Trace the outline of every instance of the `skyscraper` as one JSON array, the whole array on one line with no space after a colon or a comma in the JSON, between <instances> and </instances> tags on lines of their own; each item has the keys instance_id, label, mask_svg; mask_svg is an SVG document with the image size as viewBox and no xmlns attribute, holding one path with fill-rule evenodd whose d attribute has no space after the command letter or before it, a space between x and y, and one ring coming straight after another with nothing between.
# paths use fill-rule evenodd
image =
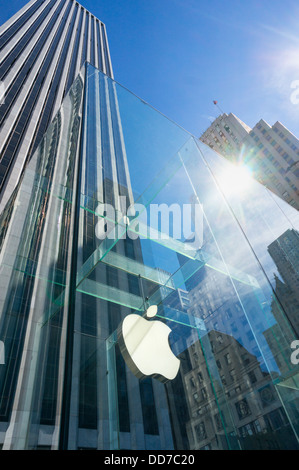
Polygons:
<instances>
[{"instance_id":1,"label":"skyscraper","mask_svg":"<svg viewBox=\"0 0 299 470\"><path fill-rule=\"evenodd\" d=\"M298 183L299 171L299 139L278 121L272 127L262 119L252 129L230 112L230 115L224 114L218 116L205 132L200 137L201 141L205 143L229 160L237 164L245 164L251 171L253 176L273 192L297 209L299 209L299 187Z\"/></svg>"},{"instance_id":2,"label":"skyscraper","mask_svg":"<svg viewBox=\"0 0 299 470\"><path fill-rule=\"evenodd\" d=\"M31 0L0 28L0 80L5 91L4 102L0 108L0 212L8 200L19 179L25 165L29 161L48 126L59 109L63 99L85 61L90 62L109 76L113 76L107 39L105 25L75 0Z\"/></svg>"},{"instance_id":3,"label":"skyscraper","mask_svg":"<svg viewBox=\"0 0 299 470\"><path fill-rule=\"evenodd\" d=\"M299 367L290 362L292 330L285 334L288 323L286 312L277 300L271 283L273 271L278 272L266 248L293 224L298 229L297 210L275 198L255 180L245 192L234 193L232 181L222 186L223 174L230 175L232 164L91 64L84 62L27 165L0 216L0 444L3 449L34 449L173 450L269 448L272 443L278 448L299 449L299 398L296 387L287 392L296 383ZM125 356L119 340L124 320L131 315L144 329L135 350L146 343L147 348L135 370L129 366L133 359ZM177 364L181 364L176 376L167 381L169 360ZM148 306L158 311L154 319L146 316ZM202 236L198 236L198 219L203 224ZM151 373L145 375L143 365L150 365ZM273 302L279 314L273 316Z\"/></svg>"}]
</instances>

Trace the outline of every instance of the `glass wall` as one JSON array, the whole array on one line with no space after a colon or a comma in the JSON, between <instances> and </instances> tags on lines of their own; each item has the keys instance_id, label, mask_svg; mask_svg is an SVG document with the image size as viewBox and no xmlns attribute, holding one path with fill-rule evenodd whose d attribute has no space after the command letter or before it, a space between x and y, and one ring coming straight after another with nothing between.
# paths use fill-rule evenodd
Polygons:
<instances>
[{"instance_id":1,"label":"glass wall","mask_svg":"<svg viewBox=\"0 0 299 470\"><path fill-rule=\"evenodd\" d=\"M28 167L20 184L1 218L1 310L0 337L5 349L5 359L0 366L1 405L0 440L5 449L154 449L158 450L259 449L298 449L298 368L291 343L298 338L299 288L299 219L298 212L143 101L87 63L81 71ZM134 321L138 326L139 344L133 351L129 346ZM145 312L151 307L158 309L155 316L147 317ZM177 373L170 377L171 366L177 364Z\"/></svg>"}]
</instances>

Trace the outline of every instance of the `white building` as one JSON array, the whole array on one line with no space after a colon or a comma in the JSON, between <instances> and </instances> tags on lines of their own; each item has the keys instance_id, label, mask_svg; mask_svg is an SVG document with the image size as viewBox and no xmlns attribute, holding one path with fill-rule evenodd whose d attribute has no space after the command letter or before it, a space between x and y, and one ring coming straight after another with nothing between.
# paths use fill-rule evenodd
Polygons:
<instances>
[{"instance_id":1,"label":"white building","mask_svg":"<svg viewBox=\"0 0 299 470\"><path fill-rule=\"evenodd\" d=\"M297 209L299 209L299 140L287 129L280 122L276 122L272 127L262 119L252 129L231 113L229 115L225 114L220 115L202 135L199 139L231 161L237 163L243 162L251 169L254 177L266 186L272 191Z\"/></svg>"}]
</instances>

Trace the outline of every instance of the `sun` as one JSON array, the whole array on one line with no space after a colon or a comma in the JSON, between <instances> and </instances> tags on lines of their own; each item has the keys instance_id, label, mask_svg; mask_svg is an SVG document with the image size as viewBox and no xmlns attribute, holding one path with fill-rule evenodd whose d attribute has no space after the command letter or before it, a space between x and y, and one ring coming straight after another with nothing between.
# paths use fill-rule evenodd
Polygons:
<instances>
[{"instance_id":1,"label":"sun","mask_svg":"<svg viewBox=\"0 0 299 470\"><path fill-rule=\"evenodd\" d=\"M246 193L249 190L253 183L253 179L250 170L244 165L241 164L237 166L232 165L224 170L222 172L218 177L218 182L220 187L225 194L228 195L234 194L234 195Z\"/></svg>"}]
</instances>

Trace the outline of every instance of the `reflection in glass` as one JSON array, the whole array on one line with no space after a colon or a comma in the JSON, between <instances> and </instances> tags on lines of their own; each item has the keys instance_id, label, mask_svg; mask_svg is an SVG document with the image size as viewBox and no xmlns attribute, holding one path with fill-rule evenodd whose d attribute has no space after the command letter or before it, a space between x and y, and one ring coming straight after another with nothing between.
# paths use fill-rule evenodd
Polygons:
<instances>
[{"instance_id":1,"label":"reflection in glass","mask_svg":"<svg viewBox=\"0 0 299 470\"><path fill-rule=\"evenodd\" d=\"M299 220L297 211L276 198L263 187L246 176L247 184L233 173L232 166L209 148L88 63L81 71L26 170L20 183L0 219L1 274L0 309L0 339L5 345L6 361L0 367L0 433L3 449L196 449L298 449L298 366L291 362L291 342L298 337L299 237ZM133 313L141 316L153 305L158 305L157 315L146 320L164 322L171 330L169 345L180 361L179 373L174 380L162 383L150 377L139 380L126 365L117 337L117 330L124 318ZM100 226L113 236L98 237ZM156 218L152 218L152 207L161 209ZM182 216L188 214L188 229ZM163 205L174 210L162 212Z\"/></svg>"}]
</instances>

